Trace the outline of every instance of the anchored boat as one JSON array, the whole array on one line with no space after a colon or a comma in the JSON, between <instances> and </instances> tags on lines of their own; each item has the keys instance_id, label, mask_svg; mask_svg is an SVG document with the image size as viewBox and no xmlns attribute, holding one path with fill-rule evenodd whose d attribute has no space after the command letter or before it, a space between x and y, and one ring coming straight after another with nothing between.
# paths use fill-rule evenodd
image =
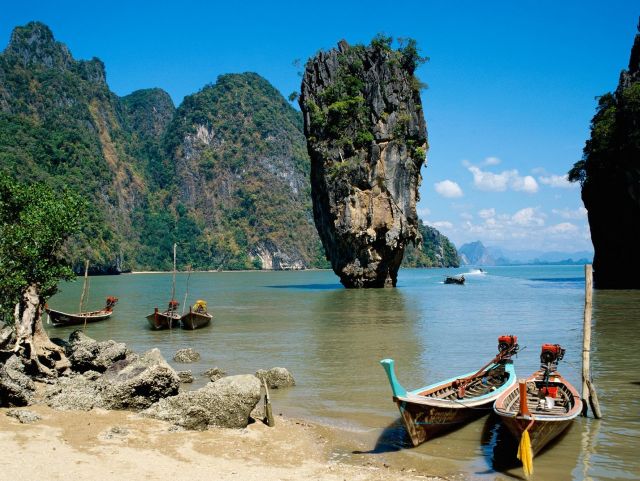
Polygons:
<instances>
[{"instance_id":1,"label":"anchored boat","mask_svg":"<svg viewBox=\"0 0 640 481\"><path fill-rule=\"evenodd\" d=\"M207 326L210 322L213 316L207 312L207 301L197 300L193 307L190 307L189 312L181 316L181 328L186 329L193 330Z\"/></svg>"},{"instance_id":2,"label":"anchored boat","mask_svg":"<svg viewBox=\"0 0 640 481\"><path fill-rule=\"evenodd\" d=\"M541 351L541 368L530 377L522 380L501 394L494 404L494 411L513 436L521 442L518 458L523 460L526 474L530 474L532 467L531 460L541 449L565 430L582 411L582 402L577 391L557 370L557 364L564 356L565 350L558 344L543 344Z\"/></svg>"},{"instance_id":3,"label":"anchored boat","mask_svg":"<svg viewBox=\"0 0 640 481\"><path fill-rule=\"evenodd\" d=\"M106 298L106 303L104 308L100 310L80 312L76 313L67 313L48 308L46 305L45 310L48 315L50 323L54 326L62 326L82 324L90 322L95 322L104 320L110 317L113 312L113 308L118 301L118 298L110 296Z\"/></svg>"},{"instance_id":4,"label":"anchored boat","mask_svg":"<svg viewBox=\"0 0 640 481\"><path fill-rule=\"evenodd\" d=\"M456 428L464 423L488 413L493 403L499 395L514 385L516 380L515 371L511 358L519 349L516 336L507 335L499 337L498 342L499 353L488 363L477 371L471 372L429 385L409 392L397 381L392 358L380 361L387 374L393 394L393 400L399 408L402 420L414 446L418 445L442 432Z\"/></svg>"}]
</instances>

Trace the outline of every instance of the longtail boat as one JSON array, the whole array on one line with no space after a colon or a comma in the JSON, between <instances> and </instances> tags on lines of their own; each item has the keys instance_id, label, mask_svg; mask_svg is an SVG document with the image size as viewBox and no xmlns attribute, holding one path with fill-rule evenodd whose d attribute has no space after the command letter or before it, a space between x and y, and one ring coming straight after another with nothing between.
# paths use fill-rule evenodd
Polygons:
<instances>
[{"instance_id":1,"label":"longtail boat","mask_svg":"<svg viewBox=\"0 0 640 481\"><path fill-rule=\"evenodd\" d=\"M113 308L118 301L116 297L111 296L106 298L106 303L104 308L100 310L71 313L67 313L49 308L48 306L45 306L45 310L48 315L49 322L54 326L64 326L81 324L105 320L111 316L113 312Z\"/></svg>"},{"instance_id":2,"label":"longtail boat","mask_svg":"<svg viewBox=\"0 0 640 481\"><path fill-rule=\"evenodd\" d=\"M517 457L522 460L526 475L532 473L532 458L550 442L564 431L582 411L582 402L578 392L557 370L557 364L564 356L565 350L558 344L543 344L540 359L542 368L526 379L523 379L500 395L494 405L494 411L516 440L520 441Z\"/></svg>"},{"instance_id":3,"label":"longtail boat","mask_svg":"<svg viewBox=\"0 0 640 481\"><path fill-rule=\"evenodd\" d=\"M193 307L190 307L189 312L181 316L181 328L186 329L193 330L207 326L210 322L213 316L207 312L207 303L202 300L197 300Z\"/></svg>"},{"instance_id":4,"label":"longtail boat","mask_svg":"<svg viewBox=\"0 0 640 481\"><path fill-rule=\"evenodd\" d=\"M464 275L459 275L461 276L446 276L444 282L444 284L455 284L462 285L465 283L465 279Z\"/></svg>"},{"instance_id":5,"label":"longtail boat","mask_svg":"<svg viewBox=\"0 0 640 481\"><path fill-rule=\"evenodd\" d=\"M170 329L179 325L181 317L181 315L178 311L179 302L175 300L176 259L176 245L174 242L173 249L173 266L172 287L171 298L165 311L161 311L156 307L153 313L145 317L153 330Z\"/></svg>"},{"instance_id":6,"label":"longtail boat","mask_svg":"<svg viewBox=\"0 0 640 481\"><path fill-rule=\"evenodd\" d=\"M387 374L391 387L394 401L399 408L402 420L414 447L443 432L454 429L464 423L488 413L493 403L500 394L514 385L516 380L515 371L511 358L519 349L516 336L499 336L498 343L499 353L488 363L478 370L435 383L409 392L397 381L392 358L380 361Z\"/></svg>"},{"instance_id":7,"label":"longtail boat","mask_svg":"<svg viewBox=\"0 0 640 481\"><path fill-rule=\"evenodd\" d=\"M155 330L168 329L178 327L182 315L178 311L179 301L171 300L168 305L167 309L165 311L161 311L157 308L155 308L154 312L146 317L151 328Z\"/></svg>"}]
</instances>

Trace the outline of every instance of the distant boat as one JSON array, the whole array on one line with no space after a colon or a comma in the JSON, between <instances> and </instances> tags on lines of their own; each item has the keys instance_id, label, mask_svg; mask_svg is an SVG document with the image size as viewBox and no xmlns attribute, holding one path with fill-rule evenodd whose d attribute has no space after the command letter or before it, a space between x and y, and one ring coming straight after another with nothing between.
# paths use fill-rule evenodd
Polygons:
<instances>
[{"instance_id":1,"label":"distant boat","mask_svg":"<svg viewBox=\"0 0 640 481\"><path fill-rule=\"evenodd\" d=\"M156 307L153 313L146 317L151 328L155 330L170 329L179 325L181 317L181 315L178 311L179 302L175 300L175 289L176 267L176 250L177 246L174 242L173 249L173 268L172 289L171 298L165 311L161 311Z\"/></svg>"},{"instance_id":2,"label":"distant boat","mask_svg":"<svg viewBox=\"0 0 640 481\"><path fill-rule=\"evenodd\" d=\"M193 307L190 307L189 312L181 316L181 327L184 329L195 330L207 326L210 322L213 316L207 312L207 303L202 300L197 300Z\"/></svg>"},{"instance_id":3,"label":"distant boat","mask_svg":"<svg viewBox=\"0 0 640 481\"><path fill-rule=\"evenodd\" d=\"M85 260L85 268L83 288L80 298L79 309L77 313L68 313L52 309L45 305L45 311L48 315L48 319L51 324L56 327L61 326L84 324L91 322L98 322L109 318L113 312L113 308L118 301L118 298L111 296L106 298L105 306L102 310L88 311L84 311L85 302L88 297L88 277L89 261Z\"/></svg>"},{"instance_id":4,"label":"distant boat","mask_svg":"<svg viewBox=\"0 0 640 481\"><path fill-rule=\"evenodd\" d=\"M559 345L543 344L541 352L541 369L528 378L520 380L518 384L503 392L495 402L494 411L516 440L522 440L524 431L528 431L532 456L538 453L546 445L569 427L574 420L582 412L582 403L579 393L564 377L557 372L557 364L563 357L565 351Z\"/></svg>"},{"instance_id":5,"label":"distant boat","mask_svg":"<svg viewBox=\"0 0 640 481\"><path fill-rule=\"evenodd\" d=\"M461 276L446 276L445 280L444 281L445 284L457 284L461 285L465 283L465 279L464 275L459 275Z\"/></svg>"},{"instance_id":6,"label":"distant boat","mask_svg":"<svg viewBox=\"0 0 640 481\"><path fill-rule=\"evenodd\" d=\"M488 413L493 403L499 395L513 386L516 381L515 369L510 358L518 351L517 336L499 336L499 353L488 363L477 371L471 372L429 385L413 391L407 391L397 380L394 369L394 362L391 358L380 361L387 374L392 389L393 401L397 404L404 425L414 446L416 446L440 433L460 426L464 423Z\"/></svg>"},{"instance_id":7,"label":"distant boat","mask_svg":"<svg viewBox=\"0 0 640 481\"><path fill-rule=\"evenodd\" d=\"M111 296L106 298L106 303L104 308L100 310L74 313L67 313L49 308L45 305L45 310L48 315L50 323L54 326L61 326L74 325L100 321L107 319L113 314L113 308L118 301L116 297Z\"/></svg>"}]
</instances>

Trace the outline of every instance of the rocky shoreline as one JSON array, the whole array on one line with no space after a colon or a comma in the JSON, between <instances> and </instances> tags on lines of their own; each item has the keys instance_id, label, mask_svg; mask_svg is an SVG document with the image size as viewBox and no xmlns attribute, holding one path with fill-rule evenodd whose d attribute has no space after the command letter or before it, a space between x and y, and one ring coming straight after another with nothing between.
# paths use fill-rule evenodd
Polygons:
<instances>
[{"instance_id":1,"label":"rocky shoreline","mask_svg":"<svg viewBox=\"0 0 640 481\"><path fill-rule=\"evenodd\" d=\"M182 380L189 371L175 371L155 348L140 354L113 340L97 341L76 330L65 340L53 339L63 349L72 367L56 379L32 380L14 355L0 367L0 443L12 453L11 459L0 461L0 468L7 479L34 479L46 472L45 479L61 479L72 475L77 479L198 479L215 472L215 479L277 480L281 479L374 480L427 479L427 475L402 467L391 467L374 454L364 453L347 463L336 460L335 446L344 442L336 429L278 416L274 427L268 427L261 404L263 384L274 390L296 385L293 376L284 368L260 369L254 374L228 376L218 366L197 374L210 379L202 388L190 391ZM175 354L174 361L188 364L200 355L191 349L182 349ZM351 439L354 449L367 449ZM10 337L5 329L0 331L7 343Z\"/></svg>"}]
</instances>

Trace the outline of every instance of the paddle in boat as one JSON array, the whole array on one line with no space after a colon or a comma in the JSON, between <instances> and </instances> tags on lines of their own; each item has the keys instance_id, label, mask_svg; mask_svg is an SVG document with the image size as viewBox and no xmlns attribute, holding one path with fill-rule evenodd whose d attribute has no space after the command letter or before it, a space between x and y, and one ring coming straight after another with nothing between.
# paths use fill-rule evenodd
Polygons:
<instances>
[{"instance_id":1,"label":"paddle in boat","mask_svg":"<svg viewBox=\"0 0 640 481\"><path fill-rule=\"evenodd\" d=\"M207 303L203 300L197 300L193 307L190 307L189 312L181 316L181 328L186 329L193 330L207 326L210 322L213 316L207 312Z\"/></svg>"},{"instance_id":2,"label":"paddle in boat","mask_svg":"<svg viewBox=\"0 0 640 481\"><path fill-rule=\"evenodd\" d=\"M494 411L516 440L520 441L518 457L523 463L523 468L527 476L533 472L532 459L541 449L565 430L582 411L582 402L578 392L557 370L557 364L564 356L565 350L558 344L543 344L540 357L542 368L527 379L522 379L499 396L494 405Z\"/></svg>"},{"instance_id":3,"label":"paddle in boat","mask_svg":"<svg viewBox=\"0 0 640 481\"><path fill-rule=\"evenodd\" d=\"M107 319L113 314L113 308L118 301L116 297L111 296L106 298L106 303L104 308L100 310L74 313L67 313L48 308L46 305L45 310L48 315L49 322L54 326L64 326L81 324L100 321Z\"/></svg>"},{"instance_id":4,"label":"paddle in boat","mask_svg":"<svg viewBox=\"0 0 640 481\"><path fill-rule=\"evenodd\" d=\"M397 381L392 358L380 361L387 374L391 387L394 401L400 410L401 418L414 447L443 432L454 429L464 423L488 413L493 403L500 394L514 385L516 381L515 371L511 358L519 349L516 335L499 336L498 343L499 353L481 369L429 385L409 392Z\"/></svg>"},{"instance_id":5,"label":"paddle in boat","mask_svg":"<svg viewBox=\"0 0 640 481\"><path fill-rule=\"evenodd\" d=\"M459 275L461 276L446 276L445 281L444 279L444 284L455 284L462 285L465 283L465 279L464 275Z\"/></svg>"}]
</instances>

